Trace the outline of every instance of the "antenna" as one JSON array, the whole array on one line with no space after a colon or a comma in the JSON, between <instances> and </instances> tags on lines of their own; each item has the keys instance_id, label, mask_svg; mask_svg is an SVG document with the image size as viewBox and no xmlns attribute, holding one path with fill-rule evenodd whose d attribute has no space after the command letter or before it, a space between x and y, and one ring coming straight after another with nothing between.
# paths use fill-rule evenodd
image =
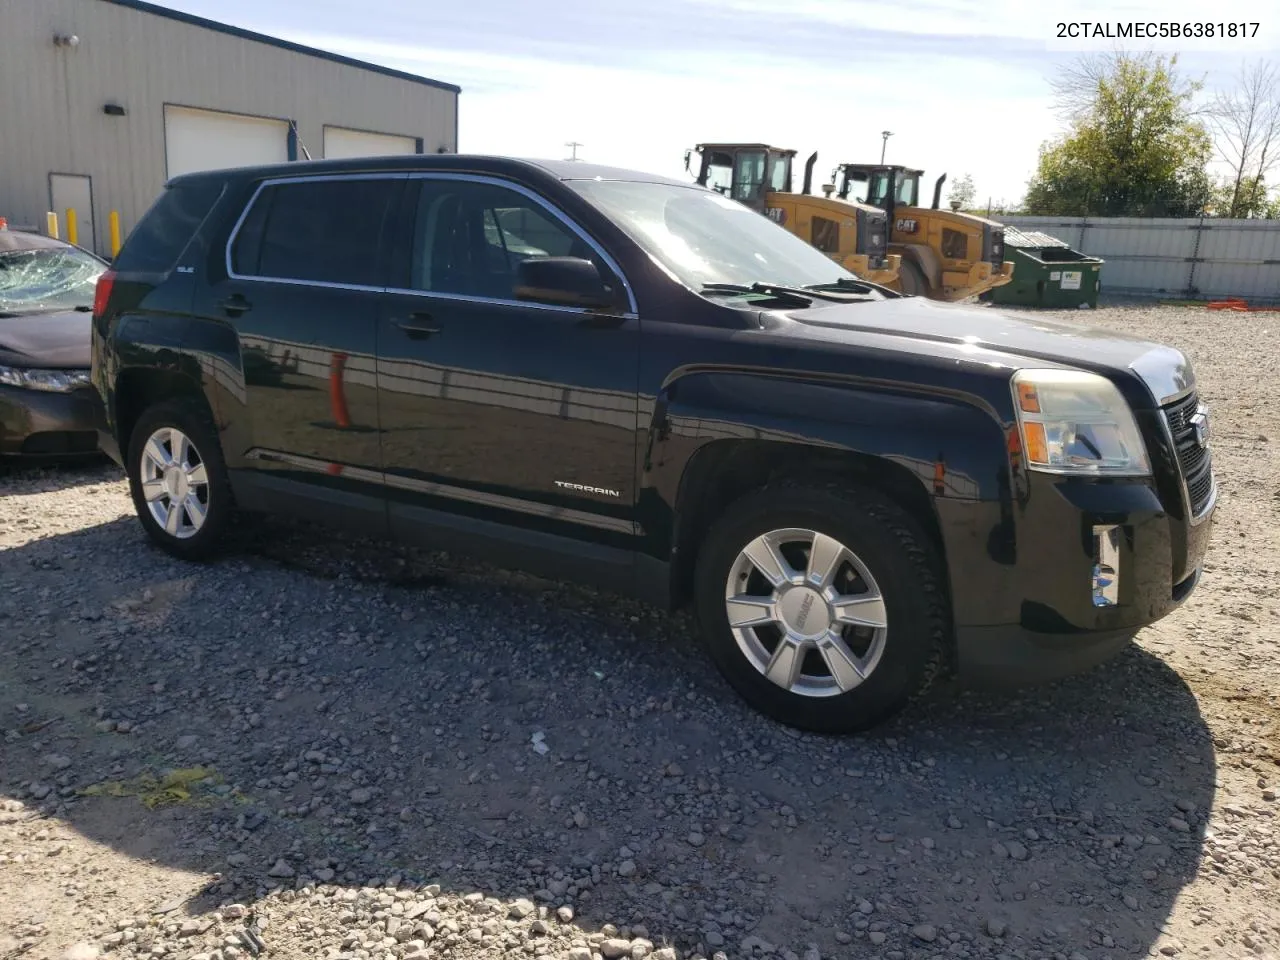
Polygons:
<instances>
[{"instance_id":1,"label":"antenna","mask_svg":"<svg viewBox=\"0 0 1280 960\"><path fill-rule=\"evenodd\" d=\"M571 148L572 154L567 160L574 161L578 161L577 152L577 148L584 145L576 141L566 142L565 146Z\"/></svg>"},{"instance_id":2,"label":"antenna","mask_svg":"<svg viewBox=\"0 0 1280 960\"><path fill-rule=\"evenodd\" d=\"M295 120L289 121L298 145L301 149L306 160L310 161L312 158L301 136Z\"/></svg>"}]
</instances>

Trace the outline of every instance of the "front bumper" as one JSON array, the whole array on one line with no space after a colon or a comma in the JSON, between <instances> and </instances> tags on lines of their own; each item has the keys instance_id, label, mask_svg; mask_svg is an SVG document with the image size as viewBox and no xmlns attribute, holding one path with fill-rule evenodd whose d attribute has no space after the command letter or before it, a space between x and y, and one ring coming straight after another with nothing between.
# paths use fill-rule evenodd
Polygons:
<instances>
[{"instance_id":1,"label":"front bumper","mask_svg":"<svg viewBox=\"0 0 1280 960\"><path fill-rule=\"evenodd\" d=\"M1193 523L1165 510L1153 482L1097 482L1032 475L1023 496L1009 506L939 501L951 575L958 673L975 680L1020 683L1054 679L1078 673L1116 655L1139 630L1164 618L1186 601L1199 583L1211 534L1216 504L1212 502Z\"/></svg>"},{"instance_id":2,"label":"front bumper","mask_svg":"<svg viewBox=\"0 0 1280 960\"><path fill-rule=\"evenodd\" d=\"M99 452L99 431L103 423L98 395L90 388L83 388L67 393L49 392L9 386L0 386L0 456L37 458L82 457Z\"/></svg>"}]
</instances>

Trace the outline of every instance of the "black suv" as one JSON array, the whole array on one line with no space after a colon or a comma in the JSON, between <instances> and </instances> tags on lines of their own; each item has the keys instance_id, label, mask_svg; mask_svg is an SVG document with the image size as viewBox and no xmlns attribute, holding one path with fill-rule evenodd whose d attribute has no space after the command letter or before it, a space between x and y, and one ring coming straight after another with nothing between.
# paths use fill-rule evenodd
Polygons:
<instances>
[{"instance_id":1,"label":"black suv","mask_svg":"<svg viewBox=\"0 0 1280 960\"><path fill-rule=\"evenodd\" d=\"M106 405L102 446L126 468L143 528L170 553L194 559L211 555L234 509L299 516L625 592L667 606L694 604L712 657L732 685L755 707L790 725L829 732L862 729L891 715L949 668L1020 680L1061 675L1103 660L1188 597L1199 579L1217 494L1207 446L1207 418L1187 359L1177 350L1120 336L897 294L859 280L770 220L708 189L644 174L587 165L451 155L323 161L195 174L172 180L101 280L94 317L92 378Z\"/></svg>"}]
</instances>

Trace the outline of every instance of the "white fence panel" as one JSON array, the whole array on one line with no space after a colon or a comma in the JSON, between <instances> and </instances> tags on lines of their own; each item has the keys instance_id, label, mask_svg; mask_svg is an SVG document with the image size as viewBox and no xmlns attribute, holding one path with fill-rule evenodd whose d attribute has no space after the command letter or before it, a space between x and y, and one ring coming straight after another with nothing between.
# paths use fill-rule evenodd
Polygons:
<instances>
[{"instance_id":1,"label":"white fence panel","mask_svg":"<svg viewBox=\"0 0 1280 960\"><path fill-rule=\"evenodd\" d=\"M1056 237L1082 253L1103 258L1102 288L1103 292L1141 296L1218 298L1236 296L1261 303L1280 302L1280 220L1098 218L1005 216L1001 221L1020 230L1042 232Z\"/></svg>"}]
</instances>

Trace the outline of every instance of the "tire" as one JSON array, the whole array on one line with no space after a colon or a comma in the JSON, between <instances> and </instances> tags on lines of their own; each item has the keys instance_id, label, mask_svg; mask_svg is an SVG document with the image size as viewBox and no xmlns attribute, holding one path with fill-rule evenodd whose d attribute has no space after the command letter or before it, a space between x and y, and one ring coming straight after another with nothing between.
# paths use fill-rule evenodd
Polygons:
<instances>
[{"instance_id":1,"label":"tire","mask_svg":"<svg viewBox=\"0 0 1280 960\"><path fill-rule=\"evenodd\" d=\"M928 285L921 270L914 262L904 259L901 265L900 272L899 285L902 293L907 296L923 296L927 293Z\"/></svg>"},{"instance_id":2,"label":"tire","mask_svg":"<svg viewBox=\"0 0 1280 960\"><path fill-rule=\"evenodd\" d=\"M835 483L828 486L796 485L768 488L733 503L709 531L700 549L695 572L695 601L702 635L712 659L725 679L749 705L784 725L816 733L841 734L864 731L889 719L926 692L944 668L946 612L938 559L911 516L873 490ZM781 621L735 630L729 621L728 596L770 592L758 565L744 558L744 550L764 534L787 530L815 532L845 547L832 588L836 600L855 598L860 604L844 609L867 612L863 619L882 621L884 630L831 623L830 599L816 593L805 603L805 587L786 584L768 612L754 604L734 604L735 611L783 616ZM776 659L783 625L789 630L822 631L829 625L844 644L843 651L859 657L866 676L859 680L831 645L825 655L812 644L829 642L831 632L802 641L799 677L789 690L764 674L771 655ZM803 568L803 557L784 545L781 554ZM868 597L876 594L883 600L879 611Z\"/></svg>"},{"instance_id":3,"label":"tire","mask_svg":"<svg viewBox=\"0 0 1280 960\"><path fill-rule=\"evenodd\" d=\"M181 559L196 561L212 558L221 546L233 512L232 499L225 462L213 427L193 402L167 401L148 408L136 422L129 440L126 467L132 498L140 521L149 538L168 553ZM153 437L160 442L159 450L172 455L177 437L170 432L175 431L188 439L191 451L186 462L202 470L182 471L183 479L175 486L155 485L157 458L145 453ZM167 518L171 514L167 507L174 504L174 492L182 499L183 507L177 518L178 533L169 533L153 511L153 504L159 504L159 513ZM201 505L205 508L203 519L197 525L195 513ZM185 494L193 494L195 504L186 499Z\"/></svg>"}]
</instances>

